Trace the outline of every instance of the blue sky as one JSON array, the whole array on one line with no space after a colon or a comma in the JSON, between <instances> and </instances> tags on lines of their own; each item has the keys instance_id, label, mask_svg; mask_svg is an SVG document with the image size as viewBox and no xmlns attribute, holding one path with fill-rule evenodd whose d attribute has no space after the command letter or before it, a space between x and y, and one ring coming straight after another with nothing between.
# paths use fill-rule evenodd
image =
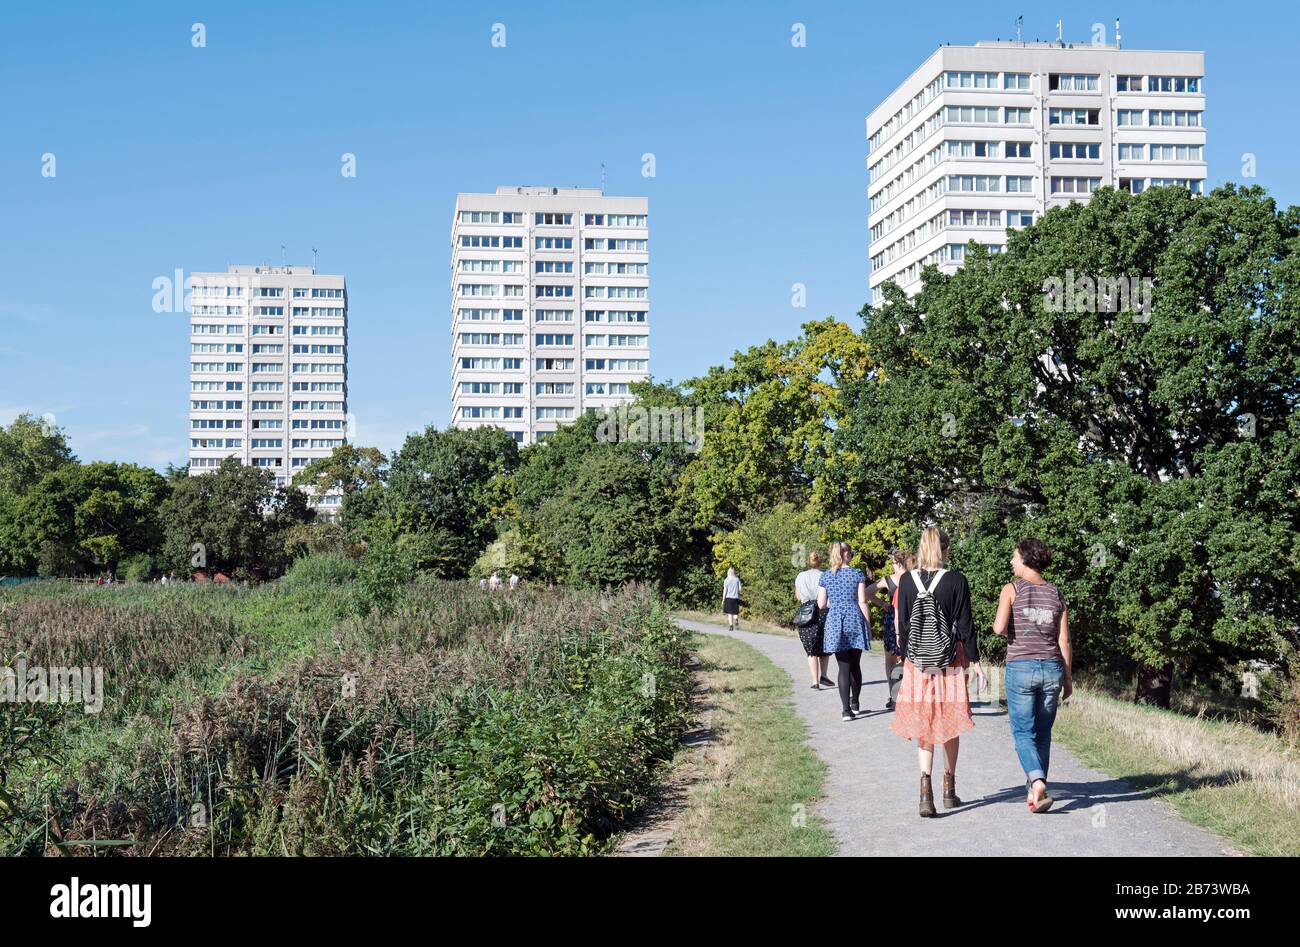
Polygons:
<instances>
[{"instance_id":1,"label":"blue sky","mask_svg":"<svg viewBox=\"0 0 1300 947\"><path fill-rule=\"evenodd\" d=\"M854 323L867 294L865 115L939 45L1011 36L1022 12L1025 38L1054 38L1062 16L1067 40L1088 41L1092 24L1121 18L1125 47L1205 50L1210 184L1240 179L1243 152L1256 154L1258 178L1283 205L1299 202L1300 147L1295 130L1293 43L1300 17L1291 3L1229 9L1209 2L1068 4L1041 13L1030 3L551 3L168 2L25 4L2 0L0 16L0 424L22 411L53 415L82 459L120 459L157 466L186 460L188 317L152 311L153 279L259 261L309 263L315 245L320 271L346 275L350 300L350 403L359 442L393 450L407 432L450 420L449 233L455 194L513 184L598 186L604 161L608 194L649 196L651 232L651 368L656 378L682 380L765 338L791 338L802 321L831 314ZM807 309L792 309L790 286L807 285ZM191 47L191 23L205 23L207 48ZM807 48L791 47L791 25L806 24ZM357 177L339 174L344 152L356 154ZM656 155L656 177L641 177L641 155ZM489 43L496 22L506 24L506 48ZM45 153L56 155L57 176L40 176Z\"/></svg>"}]
</instances>

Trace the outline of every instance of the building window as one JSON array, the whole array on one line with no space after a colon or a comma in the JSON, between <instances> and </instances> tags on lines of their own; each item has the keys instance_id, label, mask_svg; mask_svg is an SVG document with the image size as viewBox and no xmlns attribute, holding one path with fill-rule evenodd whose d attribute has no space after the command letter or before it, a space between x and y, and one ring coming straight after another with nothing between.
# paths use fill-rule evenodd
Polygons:
<instances>
[{"instance_id":1,"label":"building window","mask_svg":"<svg viewBox=\"0 0 1300 947\"><path fill-rule=\"evenodd\" d=\"M1049 90L1057 91L1090 92L1099 91L1099 76L1092 74L1049 74Z\"/></svg>"}]
</instances>

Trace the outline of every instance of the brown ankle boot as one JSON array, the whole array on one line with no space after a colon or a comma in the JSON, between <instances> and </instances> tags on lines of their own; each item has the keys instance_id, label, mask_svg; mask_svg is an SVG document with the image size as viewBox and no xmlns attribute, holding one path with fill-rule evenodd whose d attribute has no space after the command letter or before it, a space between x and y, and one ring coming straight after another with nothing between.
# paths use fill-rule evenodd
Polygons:
<instances>
[{"instance_id":1,"label":"brown ankle boot","mask_svg":"<svg viewBox=\"0 0 1300 947\"><path fill-rule=\"evenodd\" d=\"M964 805L963 801L956 795L955 788L955 774L950 772L945 772L944 777L943 803L945 808L949 809Z\"/></svg>"},{"instance_id":2,"label":"brown ankle boot","mask_svg":"<svg viewBox=\"0 0 1300 947\"><path fill-rule=\"evenodd\" d=\"M933 817L937 814L935 808L932 788L931 777L929 774L922 774L920 780L919 816L924 817Z\"/></svg>"}]
</instances>

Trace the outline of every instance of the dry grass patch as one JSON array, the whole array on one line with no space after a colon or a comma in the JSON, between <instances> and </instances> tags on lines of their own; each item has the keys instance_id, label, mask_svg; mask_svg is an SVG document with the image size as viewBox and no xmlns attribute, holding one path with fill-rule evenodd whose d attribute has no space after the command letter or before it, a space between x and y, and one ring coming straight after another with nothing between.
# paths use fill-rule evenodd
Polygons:
<instances>
[{"instance_id":1,"label":"dry grass patch","mask_svg":"<svg viewBox=\"0 0 1300 947\"><path fill-rule=\"evenodd\" d=\"M1088 763L1166 801L1190 821L1221 834L1252 853L1263 855L1300 855L1300 761L1296 749L1275 736L1240 723L1209 720L1122 701L1087 690L1078 690L1058 716L1054 735Z\"/></svg>"}]
</instances>

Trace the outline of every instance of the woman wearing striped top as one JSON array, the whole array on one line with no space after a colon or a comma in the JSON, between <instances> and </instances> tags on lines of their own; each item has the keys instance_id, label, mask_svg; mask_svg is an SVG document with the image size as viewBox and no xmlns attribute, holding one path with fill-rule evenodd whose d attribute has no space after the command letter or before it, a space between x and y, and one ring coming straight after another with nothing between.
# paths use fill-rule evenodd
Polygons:
<instances>
[{"instance_id":1,"label":"woman wearing striped top","mask_svg":"<svg viewBox=\"0 0 1300 947\"><path fill-rule=\"evenodd\" d=\"M1054 801L1047 791L1047 775L1050 757L1051 733L1059 703L1069 698L1072 690L1068 612L1060 590L1041 576L1052 560L1050 549L1040 540L1028 537L1017 544L1010 564L1016 579L1003 587L994 623L994 633L1008 638L1005 678L1009 716L1017 755L1025 773L1029 810L1037 813L1046 812Z\"/></svg>"}]
</instances>

